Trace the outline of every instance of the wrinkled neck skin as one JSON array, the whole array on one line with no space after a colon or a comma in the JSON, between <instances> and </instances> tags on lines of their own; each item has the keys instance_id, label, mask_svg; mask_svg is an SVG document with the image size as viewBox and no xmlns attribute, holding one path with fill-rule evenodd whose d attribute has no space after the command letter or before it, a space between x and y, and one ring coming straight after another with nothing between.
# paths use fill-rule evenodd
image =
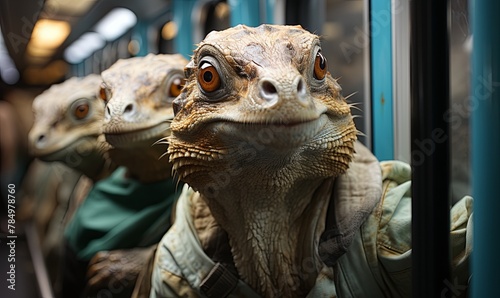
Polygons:
<instances>
[{"instance_id":1,"label":"wrinkled neck skin","mask_svg":"<svg viewBox=\"0 0 500 298\"><path fill-rule=\"evenodd\" d=\"M58 161L90 178L94 183L110 175L116 167L106 155L105 153L108 149L108 145L104 140L103 136L96 137L90 136L91 137L82 138L58 151L44 156L40 156L41 160L49 162Z\"/></svg>"},{"instance_id":2,"label":"wrinkled neck skin","mask_svg":"<svg viewBox=\"0 0 500 298\"><path fill-rule=\"evenodd\" d=\"M300 173L296 167L289 167L270 174L275 165L253 163L251 167L243 167L243 171L226 171L208 174L213 177L219 177L219 186L200 190L215 219L228 234L236 267L241 278L253 288L266 297L303 297L311 290L322 267L322 263L317 252L318 241L323 231L327 208L334 179L297 177L295 173Z\"/></svg>"},{"instance_id":3,"label":"wrinkled neck skin","mask_svg":"<svg viewBox=\"0 0 500 298\"><path fill-rule=\"evenodd\" d=\"M105 158L104 154L99 150L93 150L89 155L84 158L86 159L77 165L78 166L72 167L76 170L82 172L86 176L91 179L94 183L108 176L113 172L116 167L111 161L110 159Z\"/></svg>"},{"instance_id":4,"label":"wrinkled neck skin","mask_svg":"<svg viewBox=\"0 0 500 298\"><path fill-rule=\"evenodd\" d=\"M168 145L164 144L159 144L151 145L155 142L151 140L140 144L134 144L134 147L120 148L115 147L109 150L109 156L113 162L120 166L123 166L127 168L127 176L143 183L154 183L171 177L172 167L167 158L161 156L166 152Z\"/></svg>"}]
</instances>

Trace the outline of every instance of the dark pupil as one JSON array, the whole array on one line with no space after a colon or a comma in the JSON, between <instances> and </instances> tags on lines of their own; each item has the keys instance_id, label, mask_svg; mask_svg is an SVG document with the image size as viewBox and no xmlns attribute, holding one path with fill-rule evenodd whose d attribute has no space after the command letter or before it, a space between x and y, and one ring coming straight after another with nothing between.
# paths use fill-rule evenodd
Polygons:
<instances>
[{"instance_id":1,"label":"dark pupil","mask_svg":"<svg viewBox=\"0 0 500 298\"><path fill-rule=\"evenodd\" d=\"M319 58L320 58L320 62L319 65L321 69L325 69L326 65L324 57L320 54L318 54Z\"/></svg>"},{"instance_id":2,"label":"dark pupil","mask_svg":"<svg viewBox=\"0 0 500 298\"><path fill-rule=\"evenodd\" d=\"M85 108L86 107L80 106L79 109L80 112L84 112Z\"/></svg>"},{"instance_id":3,"label":"dark pupil","mask_svg":"<svg viewBox=\"0 0 500 298\"><path fill-rule=\"evenodd\" d=\"M213 76L212 72L208 71L207 71L203 74L203 78L205 82L211 82L213 78Z\"/></svg>"}]
</instances>

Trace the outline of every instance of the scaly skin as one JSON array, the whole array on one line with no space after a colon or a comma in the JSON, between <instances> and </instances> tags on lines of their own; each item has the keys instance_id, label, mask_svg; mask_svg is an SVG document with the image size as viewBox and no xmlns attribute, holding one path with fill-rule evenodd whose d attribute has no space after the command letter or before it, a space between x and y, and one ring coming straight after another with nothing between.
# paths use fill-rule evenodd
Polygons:
<instances>
[{"instance_id":1,"label":"scaly skin","mask_svg":"<svg viewBox=\"0 0 500 298\"><path fill-rule=\"evenodd\" d=\"M108 147L102 134L102 121L104 114L104 103L97 96L101 80L100 75L90 75L83 78L71 78L60 84L55 85L36 97L33 103L34 123L29 135L29 141L31 150L34 155L44 161L59 161L89 177L94 181L101 179L109 175L115 167L103 156Z\"/></svg>"},{"instance_id":2,"label":"scaly skin","mask_svg":"<svg viewBox=\"0 0 500 298\"><path fill-rule=\"evenodd\" d=\"M168 152L174 169L180 178L200 193L220 227L227 232L235 265L240 278L264 297L302 297L310 291L323 265L318 254L318 242L324 226L332 178L346 172L353 155L357 131L354 125L349 106L341 94L341 88L327 71L318 37L299 27L263 25L256 28L239 26L223 31L210 33L198 47L186 69L188 77L186 87L174 102L175 117L171 125L172 134L169 140Z\"/></svg>"},{"instance_id":3,"label":"scaly skin","mask_svg":"<svg viewBox=\"0 0 500 298\"><path fill-rule=\"evenodd\" d=\"M155 55L151 54L147 56L120 60L102 73L103 85L101 96L107 102L106 107L103 130L107 141L113 148L109 152L111 159L118 164L126 167L130 176L142 182L153 182L168 178L171 174L171 165L167 158L160 159L161 155L166 152L167 143L153 144L159 139L170 135L169 122L173 118L172 101L178 94L181 86L177 86L183 79L183 67L189 62L180 55Z\"/></svg>"}]
</instances>

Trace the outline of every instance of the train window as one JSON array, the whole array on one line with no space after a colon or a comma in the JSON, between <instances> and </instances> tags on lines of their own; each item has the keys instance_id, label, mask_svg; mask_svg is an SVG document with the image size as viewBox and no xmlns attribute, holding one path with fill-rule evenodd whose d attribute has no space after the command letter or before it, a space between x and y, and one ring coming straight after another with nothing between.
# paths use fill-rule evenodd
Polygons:
<instances>
[{"instance_id":1,"label":"train window","mask_svg":"<svg viewBox=\"0 0 500 298\"><path fill-rule=\"evenodd\" d=\"M174 39L177 35L179 30L178 25L174 21L169 19L168 21L164 23L159 30L158 37L158 49L159 53L167 54L171 53L175 53Z\"/></svg>"},{"instance_id":2,"label":"train window","mask_svg":"<svg viewBox=\"0 0 500 298\"><path fill-rule=\"evenodd\" d=\"M193 26L193 40L196 42L203 40L208 33L215 30L217 31L226 29L231 26L230 11L231 9L229 5L226 1L216 0L209 1L202 1L193 7L193 20L196 19L196 25Z\"/></svg>"},{"instance_id":3,"label":"train window","mask_svg":"<svg viewBox=\"0 0 500 298\"><path fill-rule=\"evenodd\" d=\"M206 17L204 23L204 36L214 30L222 30L230 27L230 8L226 1L210 1L204 8L206 12Z\"/></svg>"},{"instance_id":4,"label":"train window","mask_svg":"<svg viewBox=\"0 0 500 298\"><path fill-rule=\"evenodd\" d=\"M92 73L99 73L108 68L119 59L128 58L132 56L128 46L132 39L132 34L130 30L118 39L110 42L106 42L102 48L95 51L91 55L80 62L72 65L69 73L69 77L74 76L85 76Z\"/></svg>"},{"instance_id":5,"label":"train window","mask_svg":"<svg viewBox=\"0 0 500 298\"><path fill-rule=\"evenodd\" d=\"M467 0L456 0L450 2L451 13L450 39L450 113L445 116L445 120L449 122L450 131L451 163L452 197L454 201L466 194L471 194L470 177L471 170L470 161L470 114L472 110L470 94L470 81L471 75L470 58L472 43L471 33L469 19L469 9Z\"/></svg>"}]
</instances>

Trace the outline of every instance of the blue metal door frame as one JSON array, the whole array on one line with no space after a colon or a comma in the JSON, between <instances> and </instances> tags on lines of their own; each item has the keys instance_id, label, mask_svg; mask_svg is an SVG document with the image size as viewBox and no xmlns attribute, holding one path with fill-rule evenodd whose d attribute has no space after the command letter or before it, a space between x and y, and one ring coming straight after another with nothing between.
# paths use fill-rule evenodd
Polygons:
<instances>
[{"instance_id":1,"label":"blue metal door frame","mask_svg":"<svg viewBox=\"0 0 500 298\"><path fill-rule=\"evenodd\" d=\"M175 39L174 42L176 52L182 54L185 58L189 59L192 53L195 48L195 43L193 39L193 33L194 28L192 20L192 12L198 0L173 0L173 9L174 21L178 27L178 34Z\"/></svg>"},{"instance_id":2,"label":"blue metal door frame","mask_svg":"<svg viewBox=\"0 0 500 298\"><path fill-rule=\"evenodd\" d=\"M392 39L391 0L371 0L369 17L371 32L370 31L371 41L371 70L372 122L372 150L379 160L389 160L394 158L393 94L392 53Z\"/></svg>"},{"instance_id":3,"label":"blue metal door frame","mask_svg":"<svg viewBox=\"0 0 500 298\"><path fill-rule=\"evenodd\" d=\"M471 0L469 6L472 23L473 40L471 90L471 114L472 189L474 200L474 240L472 264L472 298L500 297L500 256L498 249L500 241L496 231L500 226L500 217L497 213L500 209L500 197L498 188L500 184L500 177L497 172L500 166L500 35L497 31L500 27L500 2L496 0L483 0L477 1Z\"/></svg>"},{"instance_id":4,"label":"blue metal door frame","mask_svg":"<svg viewBox=\"0 0 500 298\"><path fill-rule=\"evenodd\" d=\"M261 24L266 23L270 24L274 23L273 13L275 5L275 0L228 0L231 10L231 26L235 26L239 24L244 24L250 26L257 26Z\"/></svg>"},{"instance_id":5,"label":"blue metal door frame","mask_svg":"<svg viewBox=\"0 0 500 298\"><path fill-rule=\"evenodd\" d=\"M262 23L273 23L274 0L246 1L248 0L227 0L231 10L231 26L242 24L250 26L257 26ZM195 48L195 43L200 41L194 41L193 38L194 26L192 18L193 10L200 1L196 0L174 0L173 2L174 22L178 25L179 33L175 40L175 47L177 52L183 54L187 59L190 56Z\"/></svg>"}]
</instances>

